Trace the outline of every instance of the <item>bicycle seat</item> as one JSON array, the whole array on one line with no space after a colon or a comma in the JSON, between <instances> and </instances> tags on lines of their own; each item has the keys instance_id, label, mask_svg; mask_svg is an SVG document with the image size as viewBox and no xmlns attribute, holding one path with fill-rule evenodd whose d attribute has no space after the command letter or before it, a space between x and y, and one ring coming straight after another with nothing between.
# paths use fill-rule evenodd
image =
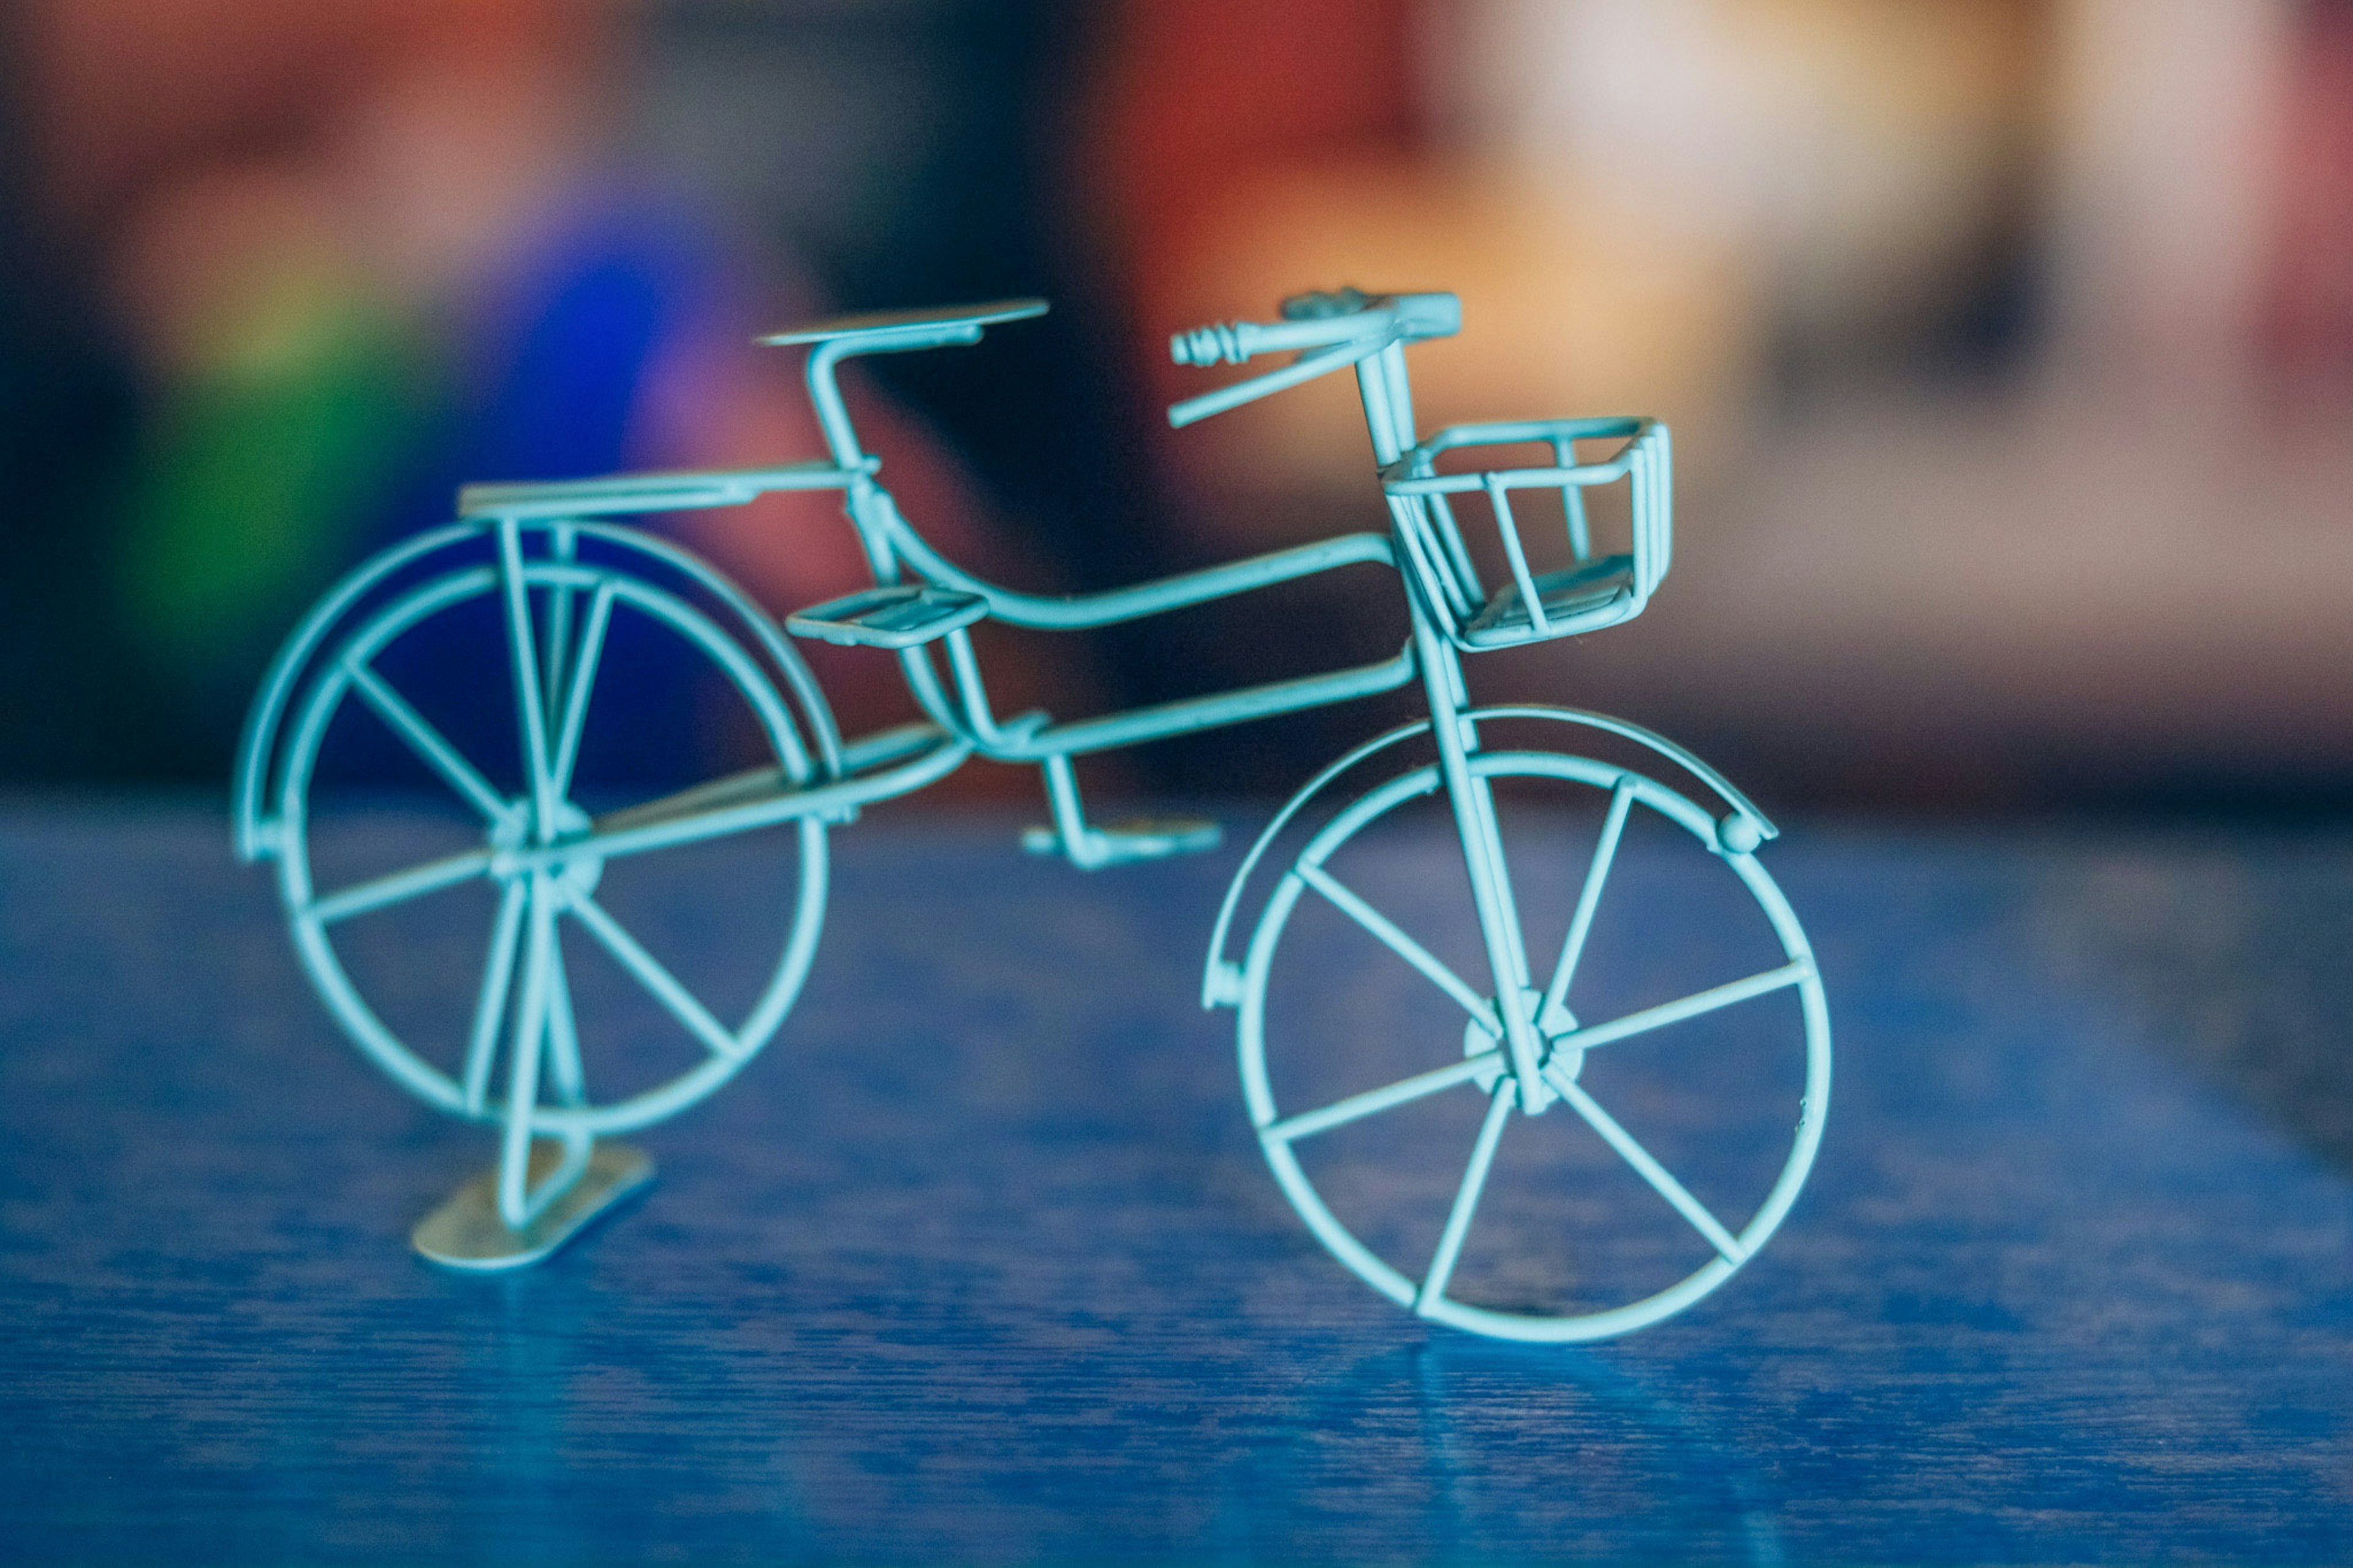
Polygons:
<instances>
[{"instance_id":1,"label":"bicycle seat","mask_svg":"<svg viewBox=\"0 0 2353 1568\"><path fill-rule=\"evenodd\" d=\"M928 339L932 342L910 342L909 347L974 342L987 326L1040 316L1050 309L1047 301L1037 299L1016 299L964 306L862 312L839 316L759 338L759 343L779 346L822 343L847 339L869 339L879 349L901 339Z\"/></svg>"}]
</instances>

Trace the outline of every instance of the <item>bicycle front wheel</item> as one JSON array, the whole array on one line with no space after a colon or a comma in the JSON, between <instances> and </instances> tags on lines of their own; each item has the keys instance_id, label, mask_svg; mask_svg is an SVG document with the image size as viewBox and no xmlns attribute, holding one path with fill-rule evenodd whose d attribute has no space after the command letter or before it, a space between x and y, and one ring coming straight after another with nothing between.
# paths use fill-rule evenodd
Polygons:
<instances>
[{"instance_id":1,"label":"bicycle front wheel","mask_svg":"<svg viewBox=\"0 0 2353 1568\"><path fill-rule=\"evenodd\" d=\"M1514 997L1493 985L1438 765L1409 770L1356 798L1311 837L1271 893L1247 948L1238 1039L1246 1101L1264 1155L1290 1202L1324 1246L1374 1289L1424 1318L1491 1337L1567 1342L1624 1333L1683 1310L1718 1287L1766 1244L1792 1205L1814 1160L1829 1100L1831 1054L1827 1005L1803 928L1753 849L1725 844L1711 815L1672 789L1630 769L1578 756L1525 750L1473 755L1470 771L1493 798L1509 894L1532 972ZM1502 1037L1504 1006L1532 1020L1541 1047L1543 1092L1527 1105Z\"/></svg>"}]
</instances>

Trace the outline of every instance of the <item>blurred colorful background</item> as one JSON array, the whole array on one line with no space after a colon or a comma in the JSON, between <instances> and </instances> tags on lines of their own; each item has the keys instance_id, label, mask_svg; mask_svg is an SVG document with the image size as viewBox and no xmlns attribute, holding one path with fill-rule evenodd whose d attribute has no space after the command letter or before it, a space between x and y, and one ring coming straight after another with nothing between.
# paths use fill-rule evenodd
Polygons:
<instances>
[{"instance_id":1,"label":"blurred colorful background","mask_svg":"<svg viewBox=\"0 0 2353 1568\"><path fill-rule=\"evenodd\" d=\"M1339 284L1459 291L1464 332L1414 354L1423 425L1518 415L1652 412L1674 423L1680 465L1676 570L1644 618L1621 631L1482 660L1482 690L1619 710L1689 742L1772 806L2340 808L2353 798L2353 5L2343 0L16 0L0 26L0 782L31 787L225 780L237 721L269 651L311 597L372 548L447 518L459 482L793 458L819 450L791 356L749 340L823 310L1048 295L1055 313L966 350L875 360L859 394L903 505L952 552L1025 586L1094 587L1382 521L1348 386L1321 384L1176 434L1159 409L1201 384L1166 362L1167 333ZM1403 616L1343 578L1004 658L1060 710L1137 700L1393 651ZM859 581L849 532L823 501L780 499L667 523L782 614ZM1136 759L1129 786L1191 792L1282 787L1386 717L1354 709L1165 746ZM889 716L888 666L850 655L821 669L849 724Z\"/></svg>"}]
</instances>

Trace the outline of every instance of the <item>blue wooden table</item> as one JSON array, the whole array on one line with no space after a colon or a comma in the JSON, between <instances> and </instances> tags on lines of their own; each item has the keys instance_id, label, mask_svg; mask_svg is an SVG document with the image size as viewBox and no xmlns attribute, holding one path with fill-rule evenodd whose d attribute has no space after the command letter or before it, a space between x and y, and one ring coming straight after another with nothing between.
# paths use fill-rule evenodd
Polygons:
<instances>
[{"instance_id":1,"label":"blue wooden table","mask_svg":"<svg viewBox=\"0 0 2353 1568\"><path fill-rule=\"evenodd\" d=\"M2348 1561L2353 1543L2353 837L2329 831L1870 829L1800 824L1769 857L1820 949L1837 1022L1841 1076L1821 1164L1789 1224L1746 1273L1688 1314L1628 1341L1573 1351L1501 1347L1417 1325L1324 1258L1280 1200L1244 1126L1226 1018L1198 1010L1196 962L1229 855L1086 876L1016 853L1010 821L885 812L838 839L837 891L808 997L769 1051L716 1100L641 1138L663 1167L649 1197L538 1271L487 1279L440 1273L406 1250L407 1225L490 1157L486 1137L413 1106L337 1037L300 981L264 878L232 865L212 809L15 807L0 817L0 1557L20 1562L861 1561ZM732 911L698 890L675 917L723 946ZM470 975L420 951L418 984L470 985Z\"/></svg>"}]
</instances>

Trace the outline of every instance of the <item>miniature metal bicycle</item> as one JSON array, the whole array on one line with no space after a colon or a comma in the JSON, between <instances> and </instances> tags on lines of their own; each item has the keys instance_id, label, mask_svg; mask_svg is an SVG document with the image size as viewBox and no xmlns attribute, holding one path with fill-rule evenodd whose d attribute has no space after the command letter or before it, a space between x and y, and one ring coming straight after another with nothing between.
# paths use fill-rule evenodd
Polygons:
<instances>
[{"instance_id":1,"label":"miniature metal bicycle","mask_svg":"<svg viewBox=\"0 0 2353 1568\"><path fill-rule=\"evenodd\" d=\"M767 468L468 487L457 522L411 539L358 568L299 624L264 681L242 739L233 814L239 854L274 859L299 957L343 1029L405 1089L449 1113L503 1126L500 1163L417 1228L419 1251L463 1268L512 1268L542 1258L649 1173L643 1155L601 1140L666 1118L731 1079L779 1028L810 969L827 891L826 833L868 804L915 791L975 756L1039 765L1053 820L1026 841L1087 868L1211 847L1214 824L1091 825L1080 802L1074 756L1421 685L1431 717L1359 745L1310 782L1257 837L1231 883L1211 933L1202 1002L1236 1009L1244 1099L1261 1149L1286 1196L1323 1245L1375 1289L1425 1318L1496 1337L1568 1342L1625 1331L1682 1310L1736 1270L1782 1223L1812 1163L1828 1104L1831 1049L1824 994L1801 927L1756 853L1776 830L1744 796L1692 754L1634 724L1567 708L1469 705L1461 656L1575 636L1639 616L1670 563L1669 432L1647 418L1535 421L1415 432L1404 348L1459 329L1453 295L1337 292L1289 300L1278 322L1211 326L1173 340L1177 363L1202 366L1289 353L1287 363L1172 407L1179 426L1345 368L1355 370L1391 526L1102 594L1046 597L986 583L939 554L899 511L837 390L848 357L977 342L987 327L1040 314L1042 301L841 318L763 341L807 348L807 383L831 458ZM1397 572L1411 633L1393 658L1074 722L994 710L971 630L984 620L1049 631L1099 627L1350 566ZM1626 1300L1530 1307L1450 1294L1507 1125L1560 1104L1690 1226L1673 1228L1701 1261ZM1744 1224L1722 1221L1582 1081L1589 1053L1739 1005L1769 1007L1790 1043L1792 1104ZM791 635L892 653L924 720L845 743L807 666L764 612L691 553L613 518L736 504L775 490L839 489L877 586L788 616ZM621 621L640 621L715 670L760 736L764 765L592 816L578 772L603 658ZM1613 865L1638 814L1725 889L1765 937L1762 966L1588 1024L1570 1006ZM628 858L776 830L796 862L777 947L748 1001L709 1002L608 909L599 879ZM313 793L326 736L370 721L388 731L479 818L480 840L458 852L323 889L316 885ZM1314 1029L1286 1031L1285 966L1322 967L1309 937L1285 942L1304 902L1321 904L1404 962L1414 990L1451 1021L1410 1044L1437 1050L1340 1092L1324 1054L1295 1073L1284 1054L1316 1053ZM467 885L491 889L488 955L459 1039L406 1039L345 960L352 923ZM1364 1197L1324 1191L1302 1150L1464 1094L1482 1097L1466 1168L1448 1155L1437 1237L1360 1216ZM467 754L385 675L393 651L466 616L496 626L519 745L512 764ZM1441 802L1462 851L1472 932L1451 963L1381 907L1345 862L1375 826ZM565 930L605 954L702 1053L682 1070L606 1100L591 1098ZM1583 795L1600 816L1557 942L1533 942L1503 825L1523 795ZM1539 745L1500 748L1496 734L1567 725L1696 779L1711 807L1631 768ZM1560 506L1567 563L1545 571L1520 512L1548 493ZM1493 526L1498 586L1486 586L1457 508L1482 506ZM1395 761L1401 746L1431 753L1331 811L1337 780ZM1588 496L1621 496L1627 549L1602 553ZM1537 465L1451 471L1457 453L1535 447Z\"/></svg>"}]
</instances>

